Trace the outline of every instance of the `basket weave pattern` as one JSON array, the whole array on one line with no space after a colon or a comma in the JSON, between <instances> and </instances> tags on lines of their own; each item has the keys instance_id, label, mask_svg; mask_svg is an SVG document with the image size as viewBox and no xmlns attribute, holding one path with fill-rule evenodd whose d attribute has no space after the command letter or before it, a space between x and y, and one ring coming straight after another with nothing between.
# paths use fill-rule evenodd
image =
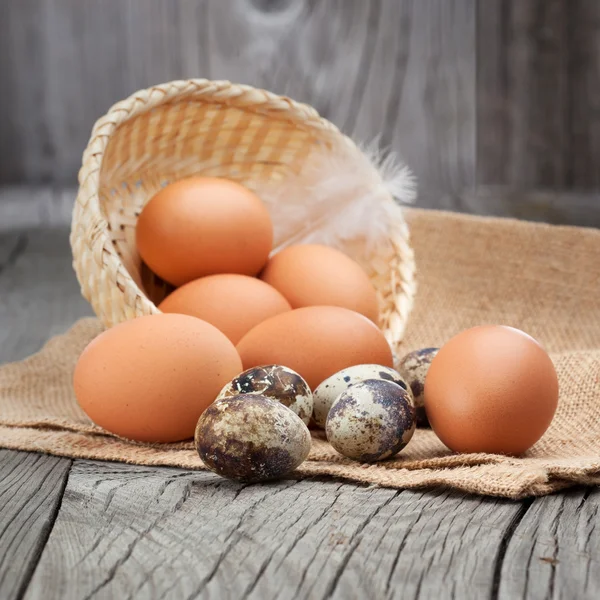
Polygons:
<instances>
[{"instance_id":1,"label":"basket weave pattern","mask_svg":"<svg viewBox=\"0 0 600 600\"><path fill-rule=\"evenodd\" d=\"M94 126L79 175L79 190L73 214L71 238L75 269L83 294L106 327L135 317L158 312L156 305L170 289L142 264L135 246L135 228L137 217L147 201L165 184L191 175L209 175L237 180L260 195L270 186L285 185L286 176L300 173L312 151L343 144L347 152L359 154L360 150L332 124L319 116L313 108L263 90L224 81L189 80L172 82L139 91L115 105ZM358 244L350 244L345 250L367 269L378 292L381 310L381 325L393 348L401 340L415 293L415 266L406 223L401 219L390 225L390 239L373 254L367 256Z\"/></svg>"}]
</instances>

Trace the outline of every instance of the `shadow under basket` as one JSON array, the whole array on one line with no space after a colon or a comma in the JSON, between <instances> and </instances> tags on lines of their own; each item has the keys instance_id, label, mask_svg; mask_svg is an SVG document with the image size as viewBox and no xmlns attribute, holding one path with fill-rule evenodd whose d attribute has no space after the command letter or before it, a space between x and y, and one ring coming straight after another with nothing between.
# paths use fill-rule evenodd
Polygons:
<instances>
[{"instance_id":1,"label":"shadow under basket","mask_svg":"<svg viewBox=\"0 0 600 600\"><path fill-rule=\"evenodd\" d=\"M197 175L222 177L238 181L258 194L268 206L274 223L275 247L281 247L291 240L289 228L280 227L280 208L286 196L280 193L282 186L296 186L313 157L343 152L350 167L354 162L364 170L365 156L352 141L310 107L262 90L225 81L188 80L171 82L140 91L113 106L94 126L79 175L79 190L73 214L71 238L74 266L83 294L106 327L140 316L159 312L156 305L169 291L169 287L143 265L135 245L135 229L137 218L146 202L163 186L182 178ZM385 239L369 246L359 237L345 240L339 247L363 266L376 286L380 303L380 324L393 349L401 341L415 293L415 265L406 224L399 209L387 225ZM373 165L367 181L382 187L383 181ZM395 200L388 194L382 201L395 205Z\"/></svg>"}]
</instances>

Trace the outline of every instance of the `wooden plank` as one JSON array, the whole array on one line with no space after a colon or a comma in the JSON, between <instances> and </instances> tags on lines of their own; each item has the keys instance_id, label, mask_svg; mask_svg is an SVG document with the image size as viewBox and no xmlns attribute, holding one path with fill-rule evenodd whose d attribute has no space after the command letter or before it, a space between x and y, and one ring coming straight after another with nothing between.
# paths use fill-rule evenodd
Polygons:
<instances>
[{"instance_id":1,"label":"wooden plank","mask_svg":"<svg viewBox=\"0 0 600 600\"><path fill-rule=\"evenodd\" d=\"M423 207L455 209L454 200L476 183L476 126L475 63L476 59L475 2L470 0L443 0L400 2L391 0L382 6L374 52L364 82L365 89L355 119L358 138L368 140L382 133L382 143L397 152L413 170L419 183L418 204Z\"/></svg>"},{"instance_id":2,"label":"wooden plank","mask_svg":"<svg viewBox=\"0 0 600 600\"><path fill-rule=\"evenodd\" d=\"M382 146L392 148L412 167L419 181L419 205L452 208L459 193L473 186L475 179L475 3L471 0L444 1L384 0L367 3L359 1L344 3L344 10L330 11L331 4L318 3L304 21L295 21L267 73L274 73L264 77L264 85L309 103L358 141L369 142L379 137Z\"/></svg>"},{"instance_id":3,"label":"wooden plank","mask_svg":"<svg viewBox=\"0 0 600 600\"><path fill-rule=\"evenodd\" d=\"M566 184L565 152L567 108L566 39L566 6L562 0L508 0L504 2L479 2L478 44L478 176L481 183L529 186L562 187Z\"/></svg>"},{"instance_id":4,"label":"wooden plank","mask_svg":"<svg viewBox=\"0 0 600 600\"><path fill-rule=\"evenodd\" d=\"M61 189L48 186L6 186L0 188L0 232L38 228L51 228L60 227L64 229L70 226L72 212L75 200L76 190L72 188Z\"/></svg>"},{"instance_id":5,"label":"wooden plank","mask_svg":"<svg viewBox=\"0 0 600 600\"><path fill-rule=\"evenodd\" d=\"M63 330L82 312L82 302L73 283L74 277L70 269L69 250L66 241L66 229L58 232L5 232L0 235L0 362L19 359L37 350L56 329ZM21 598L43 549L56 515L71 463L68 459L0 449L0 596L4 599Z\"/></svg>"},{"instance_id":6,"label":"wooden plank","mask_svg":"<svg viewBox=\"0 0 600 600\"><path fill-rule=\"evenodd\" d=\"M73 465L59 515L25 598L148 598L245 597L254 598L403 597L483 597L491 594L504 538L524 512L523 505L508 501L469 497L445 492L426 493L397 491L322 480L285 481L260 485L233 484L208 473L192 473L173 469L78 461Z\"/></svg>"},{"instance_id":7,"label":"wooden plank","mask_svg":"<svg viewBox=\"0 0 600 600\"><path fill-rule=\"evenodd\" d=\"M0 182L56 182L73 184L92 125L111 104L140 88L173 79L189 77L225 78L283 92L310 103L346 131L367 142L381 135L383 143L399 151L421 179L423 204L439 206L438 197L453 199L456 192L473 183L475 175L475 0L348 0L250 1L192 0L127 0L119 3L100 0L8 0L8 14L0 31L3 54L14 58L0 64L10 84L1 98L4 113L12 116L0 138L2 156L10 157L0 171Z\"/></svg>"},{"instance_id":8,"label":"wooden plank","mask_svg":"<svg viewBox=\"0 0 600 600\"><path fill-rule=\"evenodd\" d=\"M502 600L517 598L543 599L548 598L571 598L596 600L600 586L600 534L596 526L600 513L600 490L595 488L569 490L563 493L536 500L516 528L508 545L502 569L498 597Z\"/></svg>"},{"instance_id":9,"label":"wooden plank","mask_svg":"<svg viewBox=\"0 0 600 600\"><path fill-rule=\"evenodd\" d=\"M5 600L20 599L32 574L49 534L56 515L71 463L71 460L38 454L0 450L0 596Z\"/></svg>"},{"instance_id":10,"label":"wooden plank","mask_svg":"<svg viewBox=\"0 0 600 600\"><path fill-rule=\"evenodd\" d=\"M23 235L18 232L11 232L4 233L4 235L0 235L0 277L4 270L10 267L18 257L21 251L20 248L24 243Z\"/></svg>"},{"instance_id":11,"label":"wooden plank","mask_svg":"<svg viewBox=\"0 0 600 600\"><path fill-rule=\"evenodd\" d=\"M0 73L4 84L0 112L11 117L0 121L0 182L73 182L93 123L113 103L141 87L180 77L228 78L274 89L310 103L348 132L366 141L378 135L404 157L420 178L422 205L454 209L463 191L472 185L476 167L481 184L588 190L600 189L600 119L598 115L600 99L600 4L595 0L363 0L238 1L227 3L216 0L125 0L119 3L100 0L6 0L0 22Z\"/></svg>"},{"instance_id":12,"label":"wooden plank","mask_svg":"<svg viewBox=\"0 0 600 600\"><path fill-rule=\"evenodd\" d=\"M569 57L569 94L570 108L569 112L570 124L569 132L570 138L568 145L569 153L569 184L576 189L590 189L600 192L600 3L595 0L574 0L569 3L568 35L572 47Z\"/></svg>"},{"instance_id":13,"label":"wooden plank","mask_svg":"<svg viewBox=\"0 0 600 600\"><path fill-rule=\"evenodd\" d=\"M208 3L206 14L209 23L208 70L212 78L223 78L268 88L312 105L323 115L359 141L370 142L379 137L383 146L394 148L414 170L420 182L420 205L447 207L458 192L473 185L475 178L475 0L375 0L371 2L352 0L339 3L322 1L280 2L271 10L264 10L268 4L245 1L233 3Z\"/></svg>"},{"instance_id":14,"label":"wooden plank","mask_svg":"<svg viewBox=\"0 0 600 600\"><path fill-rule=\"evenodd\" d=\"M437 490L423 493L402 492L396 501L383 508L376 519L371 520L363 531L363 538L340 577L334 598L363 597L418 598L486 598L494 596L507 541L516 525L524 516L529 506L528 502L514 502ZM366 570L360 565L370 565Z\"/></svg>"},{"instance_id":15,"label":"wooden plank","mask_svg":"<svg viewBox=\"0 0 600 600\"><path fill-rule=\"evenodd\" d=\"M510 0L496 1L478 0L477 45L478 66L477 73L478 118L477 127L478 181L483 184L496 184L517 187L600 191L600 114L600 4L595 0Z\"/></svg>"},{"instance_id":16,"label":"wooden plank","mask_svg":"<svg viewBox=\"0 0 600 600\"><path fill-rule=\"evenodd\" d=\"M63 330L82 312L82 301L74 285L65 230L58 232L45 233L5 232L0 234L0 350L0 363L21 358L37 350L56 329ZM71 463L68 459L0 449L0 596L4 599L20 598L33 572L48 536L56 515Z\"/></svg>"},{"instance_id":17,"label":"wooden plank","mask_svg":"<svg viewBox=\"0 0 600 600\"><path fill-rule=\"evenodd\" d=\"M121 10L115 10L115 3L85 2L74 2L70 0L45 0L41 5L43 36L40 42L44 52L44 68L48 76L42 79L38 84L45 100L37 110L41 113L49 135L52 151L52 161L50 181L64 181L74 186L81 161L81 157L94 123L118 99L117 94L128 89L123 82L123 65L127 64L124 49L126 34ZM29 181L36 181L35 173L31 174ZM26 145L31 145L32 141L29 137Z\"/></svg>"},{"instance_id":18,"label":"wooden plank","mask_svg":"<svg viewBox=\"0 0 600 600\"><path fill-rule=\"evenodd\" d=\"M2 92L0 96L0 114L4 115L0 121L0 181L26 181L32 179L48 181L51 177L53 154L52 143L44 117L45 96L44 73L43 23L41 18L42 4L39 0L10 0L2 3L2 11L0 19L0 78L2 82Z\"/></svg>"},{"instance_id":19,"label":"wooden plank","mask_svg":"<svg viewBox=\"0 0 600 600\"><path fill-rule=\"evenodd\" d=\"M8 248L8 258L3 260L4 266L0 276L0 362L21 359L38 350L49 337L65 331L78 318L92 314L91 308L81 296L71 264L71 255L68 239L68 229L52 230L35 230L19 233L2 233L0 246Z\"/></svg>"}]
</instances>

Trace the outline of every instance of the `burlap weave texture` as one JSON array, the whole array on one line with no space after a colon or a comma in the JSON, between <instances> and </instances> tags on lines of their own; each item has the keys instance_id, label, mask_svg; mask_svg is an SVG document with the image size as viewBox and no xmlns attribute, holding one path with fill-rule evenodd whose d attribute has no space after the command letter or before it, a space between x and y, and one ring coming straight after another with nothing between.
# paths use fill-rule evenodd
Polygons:
<instances>
[{"instance_id":1,"label":"burlap weave texture","mask_svg":"<svg viewBox=\"0 0 600 600\"><path fill-rule=\"evenodd\" d=\"M413 314L399 354L424 346L440 345L459 330L479 324L498 323L521 328L540 340L551 354L559 375L560 397L558 412L548 432L523 458L481 454L455 455L445 448L430 430L419 430L407 448L396 459L368 466L357 464L338 455L319 434L315 436L311 455L298 471L301 476L328 475L366 483L399 488L447 486L475 493L517 498L544 494L578 483L600 483L600 230L540 225L508 220L478 218L431 211L411 210L406 211L416 255L419 289ZM137 464L203 468L191 442L156 446L134 444L103 434L80 410L73 395L71 381L73 368L80 351L102 329L96 319L83 319L64 335L51 339L39 353L23 361L0 367L0 447L45 452L62 456L121 461Z\"/></svg>"}]
</instances>

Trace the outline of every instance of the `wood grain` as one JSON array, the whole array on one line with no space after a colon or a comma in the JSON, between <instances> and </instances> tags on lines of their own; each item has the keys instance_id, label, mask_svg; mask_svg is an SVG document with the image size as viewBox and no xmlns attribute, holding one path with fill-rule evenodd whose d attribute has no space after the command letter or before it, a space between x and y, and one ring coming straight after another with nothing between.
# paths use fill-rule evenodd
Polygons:
<instances>
[{"instance_id":1,"label":"wood grain","mask_svg":"<svg viewBox=\"0 0 600 600\"><path fill-rule=\"evenodd\" d=\"M265 87L313 104L322 114L364 143L380 137L383 145L393 147L415 171L421 183L421 197L423 206L440 206L440 196L447 200L475 182L475 0L282 0L269 2L252 0L126 0L117 3L100 0L7 0L6 17L0 20L0 42L4 55L0 76L8 82L0 98L4 118L0 138L0 182L73 183L93 124L113 103L140 88L168 80L191 77L221 78Z\"/></svg>"},{"instance_id":2,"label":"wood grain","mask_svg":"<svg viewBox=\"0 0 600 600\"><path fill-rule=\"evenodd\" d=\"M328 15L331 4L321 3L299 33L285 40L283 52L274 69L272 87L314 105L319 111L357 139L368 142L379 137L381 146L392 148L412 167L419 181L419 204L423 206L452 207L454 198L465 189L470 189L475 183L475 5L472 0L445 0L409 1L384 0L369 2L354 2L352 14L347 7Z\"/></svg>"},{"instance_id":3,"label":"wood grain","mask_svg":"<svg viewBox=\"0 0 600 600\"><path fill-rule=\"evenodd\" d=\"M3 267L0 277L0 363L9 360L18 360L38 350L49 337L65 331L78 318L92 313L91 308L81 296L71 264L71 255L68 239L68 229L58 229L2 234L0 238L0 249L5 248L5 258L0 255L0 263Z\"/></svg>"},{"instance_id":4,"label":"wood grain","mask_svg":"<svg viewBox=\"0 0 600 600\"><path fill-rule=\"evenodd\" d=\"M33 232L13 231L0 234L0 363L20 359L37 350L50 336L67 328L75 318L90 311L79 296L70 265L67 231L63 229L58 232ZM0 595L3 599L20 598L36 565L56 515L71 463L68 459L18 452L0 450Z\"/></svg>"},{"instance_id":5,"label":"wood grain","mask_svg":"<svg viewBox=\"0 0 600 600\"><path fill-rule=\"evenodd\" d=\"M561 0L529 0L525 2L488 2L479 4L478 50L479 60L479 112L481 123L479 130L479 180L484 183L508 183L516 185L562 187L566 184L565 158L567 137L566 126L568 100L567 57L565 50L567 40L566 25L566 3ZM486 149L495 145L497 135L498 141L493 163L486 164ZM485 121L487 111L494 112L494 123L487 127Z\"/></svg>"},{"instance_id":6,"label":"wood grain","mask_svg":"<svg viewBox=\"0 0 600 600\"><path fill-rule=\"evenodd\" d=\"M25 236L17 232L9 231L0 235L0 275L15 262L21 252L21 248L25 242Z\"/></svg>"},{"instance_id":7,"label":"wood grain","mask_svg":"<svg viewBox=\"0 0 600 600\"><path fill-rule=\"evenodd\" d=\"M56 515L71 463L69 459L58 458L30 453L0 450L0 596L5 600L21 597L35 567L49 534Z\"/></svg>"},{"instance_id":8,"label":"wood grain","mask_svg":"<svg viewBox=\"0 0 600 600\"><path fill-rule=\"evenodd\" d=\"M600 4L595 0L495 0L479 2L477 29L477 131L478 181L483 184L501 184L515 187L581 190L600 190L600 87Z\"/></svg>"},{"instance_id":9,"label":"wood grain","mask_svg":"<svg viewBox=\"0 0 600 600\"><path fill-rule=\"evenodd\" d=\"M600 570L597 565L600 558L600 535L596 526L600 513L600 490L594 488L571 490L534 501L527 513L518 524L508 545L502 570L498 597L503 600L518 598L561 598L596 599L600 588Z\"/></svg>"},{"instance_id":10,"label":"wood grain","mask_svg":"<svg viewBox=\"0 0 600 600\"><path fill-rule=\"evenodd\" d=\"M44 74L44 26L42 20L42 3L37 0L10 0L3 2L0 22L0 79L2 86L0 97L0 181L25 181L29 180L48 181L51 177L54 160L54 152L46 120L46 105ZM45 74L51 77L55 74Z\"/></svg>"},{"instance_id":11,"label":"wood grain","mask_svg":"<svg viewBox=\"0 0 600 600\"><path fill-rule=\"evenodd\" d=\"M73 188L58 188L47 186L0 186L0 232L40 228L68 228L70 224L77 190Z\"/></svg>"},{"instance_id":12,"label":"wood grain","mask_svg":"<svg viewBox=\"0 0 600 600\"><path fill-rule=\"evenodd\" d=\"M0 183L75 183L82 153L93 124L113 103L139 89L165 80L190 77L226 78L271 89L310 103L348 133L365 142L378 137L381 144L397 151L419 176L421 205L463 211L465 193L472 199L475 182L514 190L559 191L598 193L600 184L600 3L595 0L313 0L126 0L119 2L65 0L4 0L0 22L0 115ZM484 204L470 207L485 214Z\"/></svg>"},{"instance_id":13,"label":"wood grain","mask_svg":"<svg viewBox=\"0 0 600 600\"><path fill-rule=\"evenodd\" d=\"M571 188L580 189L592 189L600 192L600 3L594 0L576 0L570 4L569 23L569 32L572 48L569 58L568 71L571 75L569 80L570 116L570 162L569 175Z\"/></svg>"},{"instance_id":14,"label":"wood grain","mask_svg":"<svg viewBox=\"0 0 600 600\"><path fill-rule=\"evenodd\" d=\"M58 518L25 598L213 598L320 598L377 597L418 598L483 597L491 595L501 540L524 511L519 503L440 493L401 492L322 480L285 481L248 487L225 481L212 474L79 461L73 466Z\"/></svg>"},{"instance_id":15,"label":"wood grain","mask_svg":"<svg viewBox=\"0 0 600 600\"><path fill-rule=\"evenodd\" d=\"M56 232L35 232L13 231L0 233L0 363L20 359L37 350L51 335L68 327L75 318L88 311L79 294L70 265L70 255L67 239L67 230ZM37 454L0 450L0 597L7 600L21 598L41 554L56 516L72 460Z\"/></svg>"},{"instance_id":16,"label":"wood grain","mask_svg":"<svg viewBox=\"0 0 600 600\"><path fill-rule=\"evenodd\" d=\"M342 599L352 597L353 591L360 597L421 598L481 598L492 597L504 555L505 542L511 535L516 523L523 517L528 507L528 502L519 503L452 493L440 490L423 493L403 492L379 512L377 519L372 519L362 532L362 538L340 577L334 597Z\"/></svg>"}]
</instances>

